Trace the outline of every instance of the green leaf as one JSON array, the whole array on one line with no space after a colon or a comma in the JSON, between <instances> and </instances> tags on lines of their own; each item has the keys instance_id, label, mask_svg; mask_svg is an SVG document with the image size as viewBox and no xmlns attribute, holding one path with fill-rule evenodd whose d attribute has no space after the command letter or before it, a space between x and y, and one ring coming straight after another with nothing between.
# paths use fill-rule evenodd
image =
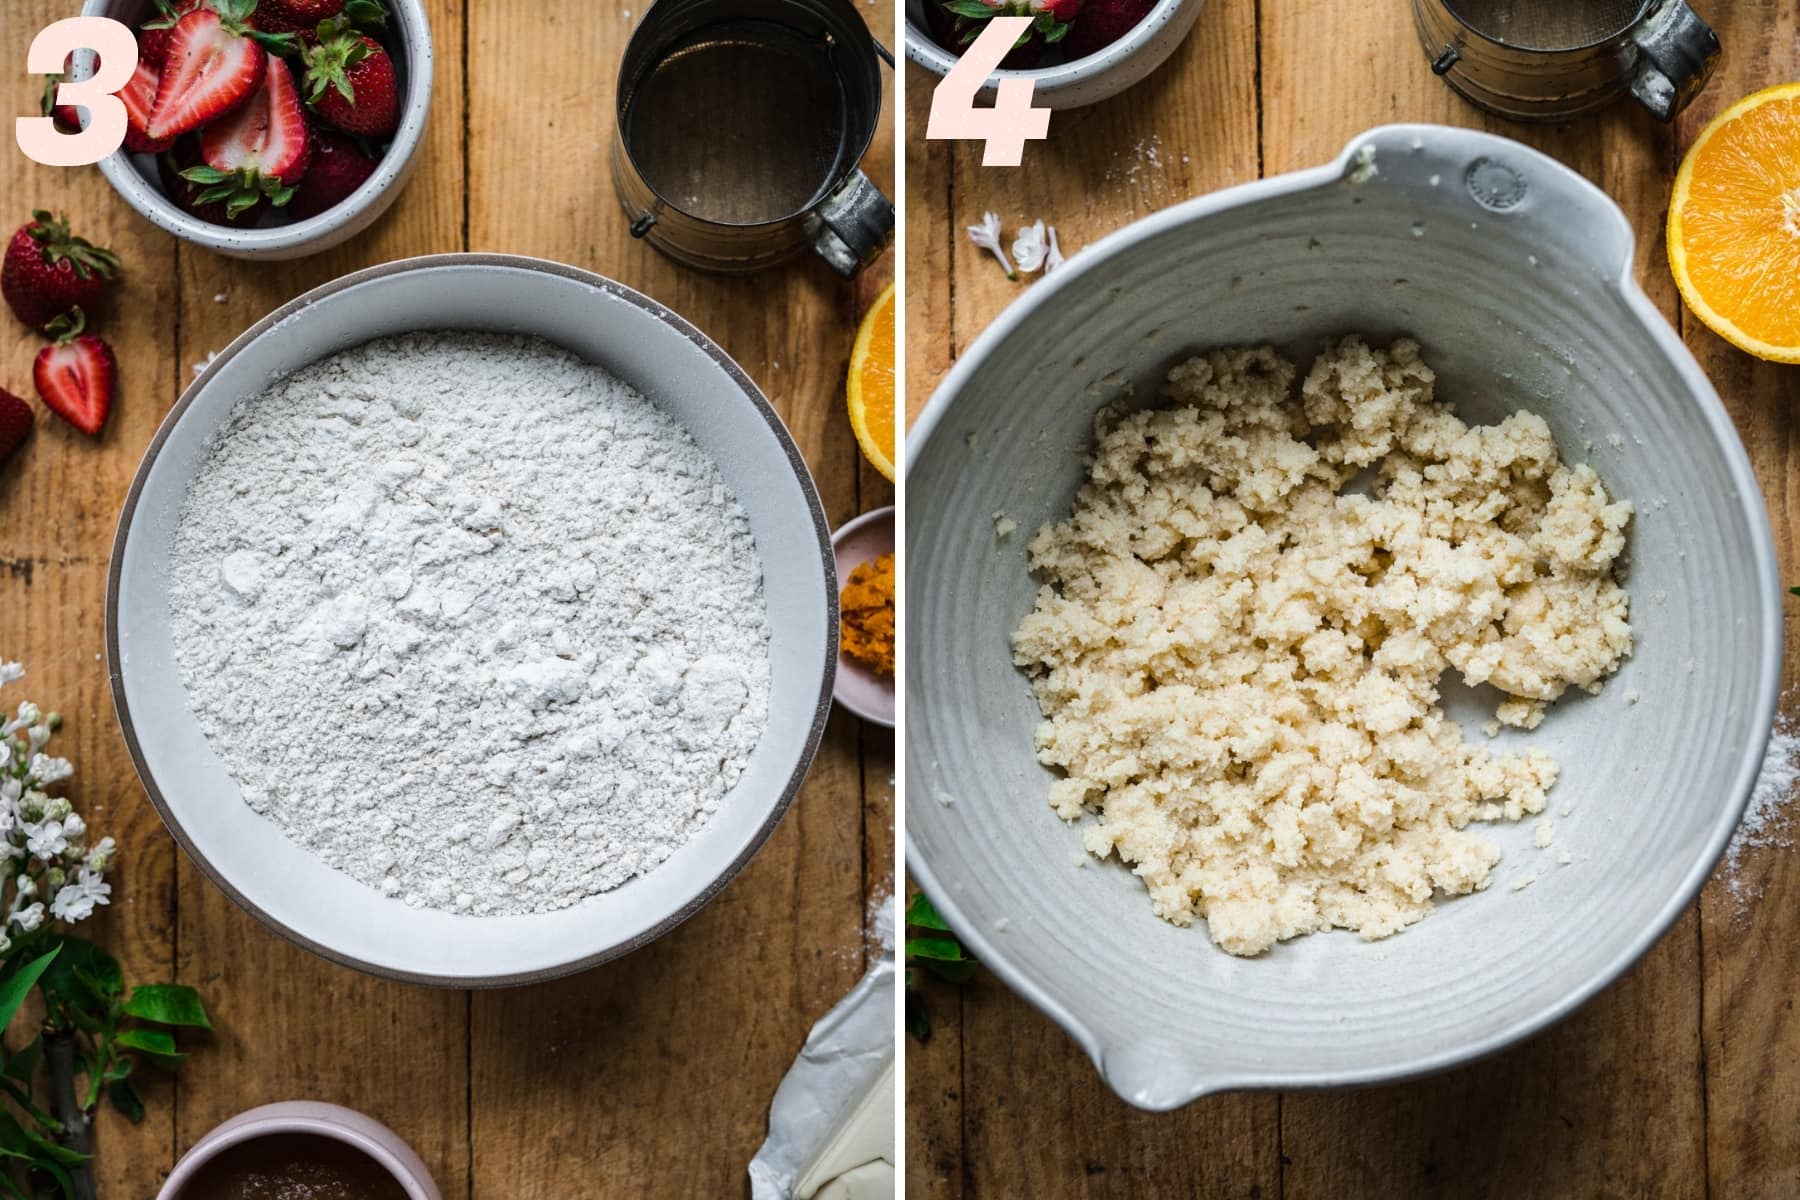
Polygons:
<instances>
[{"instance_id":1,"label":"green leaf","mask_svg":"<svg viewBox=\"0 0 1800 1200\"><path fill-rule=\"evenodd\" d=\"M1055 44L1059 42L1067 35L1071 28L1071 24L1067 22L1057 23L1053 22L1049 28L1043 32L1044 41L1048 44Z\"/></svg>"},{"instance_id":2,"label":"green leaf","mask_svg":"<svg viewBox=\"0 0 1800 1200\"><path fill-rule=\"evenodd\" d=\"M204 1009L197 989L183 985L167 984L150 984L134 987L123 1008L127 1015L165 1025L211 1029L212 1025Z\"/></svg>"},{"instance_id":3,"label":"green leaf","mask_svg":"<svg viewBox=\"0 0 1800 1200\"><path fill-rule=\"evenodd\" d=\"M963 947L952 937L922 937L907 939L905 943L905 954L909 958L937 961L964 961Z\"/></svg>"},{"instance_id":4,"label":"green leaf","mask_svg":"<svg viewBox=\"0 0 1800 1200\"><path fill-rule=\"evenodd\" d=\"M9 1096L27 1113L53 1133L60 1133L62 1129L61 1123L34 1103L23 1087L10 1080L0 1080L0 1091Z\"/></svg>"},{"instance_id":5,"label":"green leaf","mask_svg":"<svg viewBox=\"0 0 1800 1200\"><path fill-rule=\"evenodd\" d=\"M84 1029L104 1015L111 1004L124 990L122 970L116 959L96 944L84 938L65 937L60 955L43 977L42 988L52 1006L64 1010Z\"/></svg>"},{"instance_id":6,"label":"green leaf","mask_svg":"<svg viewBox=\"0 0 1800 1200\"><path fill-rule=\"evenodd\" d=\"M358 29L384 28L388 18L388 12L380 0L347 0L342 11Z\"/></svg>"},{"instance_id":7,"label":"green leaf","mask_svg":"<svg viewBox=\"0 0 1800 1200\"><path fill-rule=\"evenodd\" d=\"M179 1061L183 1056L178 1050L173 1035L163 1030L133 1027L119 1031L113 1039L118 1046L143 1052L159 1059L168 1059Z\"/></svg>"},{"instance_id":8,"label":"green leaf","mask_svg":"<svg viewBox=\"0 0 1800 1200\"><path fill-rule=\"evenodd\" d=\"M60 946L35 959L0 984L0 1029L8 1024L17 1013L32 989L65 948Z\"/></svg>"},{"instance_id":9,"label":"green leaf","mask_svg":"<svg viewBox=\"0 0 1800 1200\"><path fill-rule=\"evenodd\" d=\"M226 181L231 178L230 174L207 165L201 164L185 169L179 173L181 178L198 184L209 185L218 184Z\"/></svg>"},{"instance_id":10,"label":"green leaf","mask_svg":"<svg viewBox=\"0 0 1800 1200\"><path fill-rule=\"evenodd\" d=\"M120 1079L107 1086L107 1095L114 1108L134 1123L140 1123L146 1114L142 1098L135 1085L130 1079Z\"/></svg>"},{"instance_id":11,"label":"green leaf","mask_svg":"<svg viewBox=\"0 0 1800 1200\"><path fill-rule=\"evenodd\" d=\"M995 9L977 0L949 0L943 5L946 10L956 15L978 20L991 19L996 13Z\"/></svg>"},{"instance_id":12,"label":"green leaf","mask_svg":"<svg viewBox=\"0 0 1800 1200\"><path fill-rule=\"evenodd\" d=\"M905 1018L907 1031L921 1043L928 1041L932 1032L924 997L918 993L908 992L906 996Z\"/></svg>"},{"instance_id":13,"label":"green leaf","mask_svg":"<svg viewBox=\"0 0 1800 1200\"><path fill-rule=\"evenodd\" d=\"M1795 587L1790 587L1788 590L1791 594L1800 595L1800 585Z\"/></svg>"},{"instance_id":14,"label":"green leaf","mask_svg":"<svg viewBox=\"0 0 1800 1200\"><path fill-rule=\"evenodd\" d=\"M909 925L943 931L949 929L929 899L922 892L913 894L905 913L905 922Z\"/></svg>"}]
</instances>

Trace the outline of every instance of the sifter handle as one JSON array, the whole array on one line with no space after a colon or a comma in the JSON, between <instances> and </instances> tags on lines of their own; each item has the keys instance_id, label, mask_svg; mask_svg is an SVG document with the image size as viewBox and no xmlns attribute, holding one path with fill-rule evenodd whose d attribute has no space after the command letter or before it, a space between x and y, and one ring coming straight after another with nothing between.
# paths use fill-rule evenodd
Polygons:
<instances>
[{"instance_id":1,"label":"sifter handle","mask_svg":"<svg viewBox=\"0 0 1800 1200\"><path fill-rule=\"evenodd\" d=\"M1663 0L1630 32L1630 40L1640 52L1630 85L1632 93L1659 121L1671 121L1703 88L1720 55L1721 47L1717 35L1684 0Z\"/></svg>"}]
</instances>

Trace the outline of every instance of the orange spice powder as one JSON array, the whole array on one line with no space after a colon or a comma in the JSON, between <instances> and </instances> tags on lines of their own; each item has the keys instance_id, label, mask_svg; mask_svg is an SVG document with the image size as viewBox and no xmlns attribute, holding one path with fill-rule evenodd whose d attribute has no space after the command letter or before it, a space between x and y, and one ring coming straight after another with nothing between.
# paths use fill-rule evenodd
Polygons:
<instances>
[{"instance_id":1,"label":"orange spice powder","mask_svg":"<svg viewBox=\"0 0 1800 1200\"><path fill-rule=\"evenodd\" d=\"M895 668L895 582L893 553L888 553L854 567L841 594L841 646L844 653L883 675L893 675Z\"/></svg>"}]
</instances>

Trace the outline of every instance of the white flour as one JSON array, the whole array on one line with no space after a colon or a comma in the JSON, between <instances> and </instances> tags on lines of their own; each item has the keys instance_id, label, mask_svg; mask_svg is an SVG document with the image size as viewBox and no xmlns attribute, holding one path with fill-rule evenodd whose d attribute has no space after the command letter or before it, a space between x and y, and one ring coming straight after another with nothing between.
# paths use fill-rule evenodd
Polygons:
<instances>
[{"instance_id":1,"label":"white flour","mask_svg":"<svg viewBox=\"0 0 1800 1200\"><path fill-rule=\"evenodd\" d=\"M1768 747L1744 815L1728 847L1721 872L1731 895L1740 911L1760 893L1757 886L1743 877L1742 860L1746 851L1762 847L1785 848L1791 846L1789 804L1800 781L1800 737L1789 720L1779 718L1770 736Z\"/></svg>"},{"instance_id":2,"label":"white flour","mask_svg":"<svg viewBox=\"0 0 1800 1200\"><path fill-rule=\"evenodd\" d=\"M178 658L196 716L250 805L331 865L410 904L476 913L517 913L562 908L656 867L693 835L740 775L767 722L769 667L761 572L747 520L713 463L678 424L618 379L543 341L447 333L379 340L313 364L237 407L191 487L174 541L169 585Z\"/></svg>"}]
</instances>

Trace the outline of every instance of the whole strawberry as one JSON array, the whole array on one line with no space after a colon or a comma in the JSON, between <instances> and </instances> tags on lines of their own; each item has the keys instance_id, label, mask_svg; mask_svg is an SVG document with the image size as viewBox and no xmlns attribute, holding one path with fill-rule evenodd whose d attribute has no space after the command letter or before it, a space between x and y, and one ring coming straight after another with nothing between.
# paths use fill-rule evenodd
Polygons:
<instances>
[{"instance_id":1,"label":"whole strawberry","mask_svg":"<svg viewBox=\"0 0 1800 1200\"><path fill-rule=\"evenodd\" d=\"M306 70L302 90L315 114L345 132L369 138L387 138L397 130L400 118L398 85L393 61L381 43L356 31L347 17L341 16L320 24L316 43L304 47L302 55Z\"/></svg>"},{"instance_id":2,"label":"whole strawberry","mask_svg":"<svg viewBox=\"0 0 1800 1200\"><path fill-rule=\"evenodd\" d=\"M260 0L252 19L258 29L273 33L311 31L324 21L339 15L344 10L344 0Z\"/></svg>"},{"instance_id":3,"label":"whole strawberry","mask_svg":"<svg viewBox=\"0 0 1800 1200\"><path fill-rule=\"evenodd\" d=\"M936 40L945 48L960 54L965 46L978 36L988 20L997 16L1025 16L1031 18L1032 25L1000 63L1001 68L1015 70L1030 69L1038 65L1046 47L1057 44L1070 32L1072 19L1082 10L1083 0L971 0L927 0L928 23Z\"/></svg>"},{"instance_id":4,"label":"whole strawberry","mask_svg":"<svg viewBox=\"0 0 1800 1200\"><path fill-rule=\"evenodd\" d=\"M40 351L34 364L34 384L47 407L86 435L98 435L105 423L112 405L116 383L116 359L110 346L97 336L83 333L85 318L78 307L70 317L59 318L50 331L58 340Z\"/></svg>"},{"instance_id":5,"label":"whole strawberry","mask_svg":"<svg viewBox=\"0 0 1800 1200\"><path fill-rule=\"evenodd\" d=\"M1078 19L1074 21L1063 45L1065 56L1070 60L1086 57L1099 51L1123 37L1146 18L1155 6L1156 0L1086 0Z\"/></svg>"},{"instance_id":6,"label":"whole strawberry","mask_svg":"<svg viewBox=\"0 0 1800 1200\"><path fill-rule=\"evenodd\" d=\"M120 264L116 255L72 234L66 221L43 210L34 210L31 221L19 229L8 243L0 270L0 292L16 316L28 325L41 330L73 309L96 307Z\"/></svg>"},{"instance_id":7,"label":"whole strawberry","mask_svg":"<svg viewBox=\"0 0 1800 1200\"><path fill-rule=\"evenodd\" d=\"M311 165L295 191L289 210L296 219L304 219L327 211L349 197L375 171L380 155L371 152L358 140L329 129L316 129L314 133L314 147Z\"/></svg>"},{"instance_id":8,"label":"whole strawberry","mask_svg":"<svg viewBox=\"0 0 1800 1200\"><path fill-rule=\"evenodd\" d=\"M33 417L31 409L22 399L0 388L0 461L4 459L24 441L33 428Z\"/></svg>"}]
</instances>

